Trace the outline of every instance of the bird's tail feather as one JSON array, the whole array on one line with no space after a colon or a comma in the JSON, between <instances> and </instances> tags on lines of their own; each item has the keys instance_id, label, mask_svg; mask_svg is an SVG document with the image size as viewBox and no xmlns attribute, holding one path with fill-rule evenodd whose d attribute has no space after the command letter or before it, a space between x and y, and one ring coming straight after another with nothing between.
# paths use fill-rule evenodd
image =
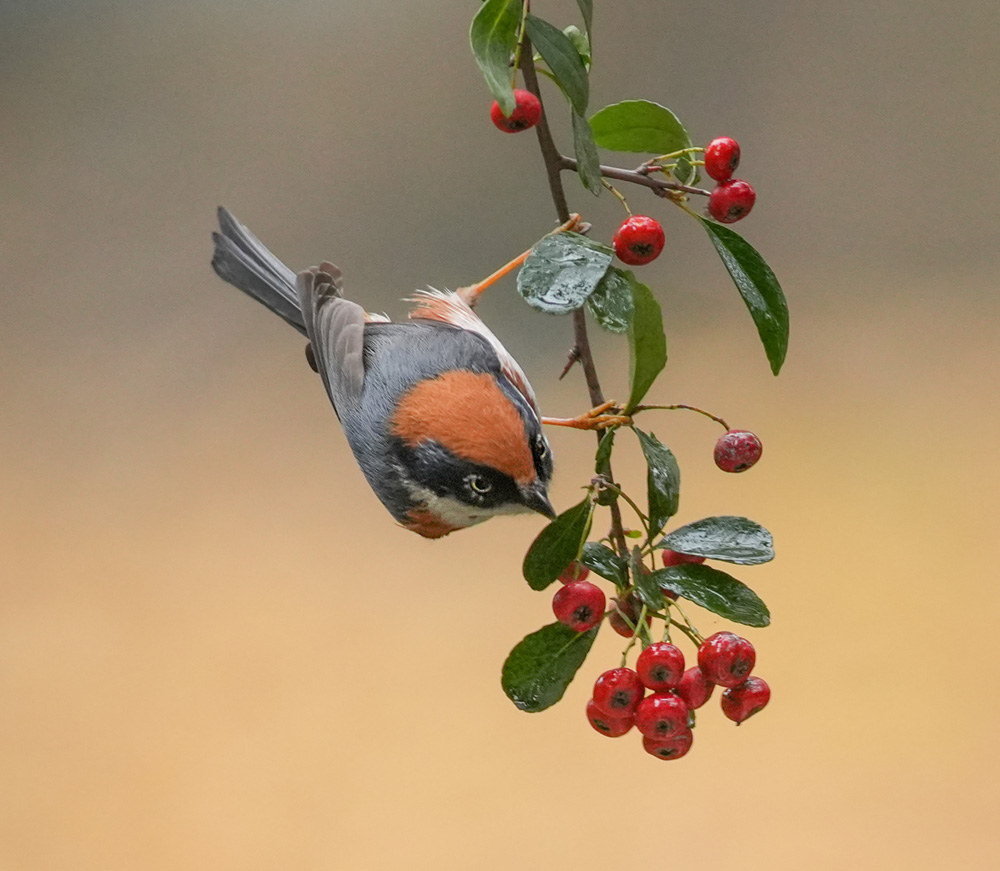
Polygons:
<instances>
[{"instance_id":1,"label":"bird's tail feather","mask_svg":"<svg viewBox=\"0 0 1000 871\"><path fill-rule=\"evenodd\" d=\"M306 332L296 288L296 275L276 257L224 207L219 207L218 213L220 232L212 234L215 246L212 262L213 269L224 280L260 302L305 336Z\"/></svg>"}]
</instances>

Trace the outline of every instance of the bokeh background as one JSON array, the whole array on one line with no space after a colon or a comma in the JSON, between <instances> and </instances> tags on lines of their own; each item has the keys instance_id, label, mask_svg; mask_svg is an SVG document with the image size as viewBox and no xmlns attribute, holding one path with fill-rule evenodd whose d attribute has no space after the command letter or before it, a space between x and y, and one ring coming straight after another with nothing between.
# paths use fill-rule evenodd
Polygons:
<instances>
[{"instance_id":1,"label":"bokeh background","mask_svg":"<svg viewBox=\"0 0 1000 871\"><path fill-rule=\"evenodd\" d=\"M643 96L672 106L699 141L730 133L744 145L743 175L760 191L755 213L740 227L782 278L792 309L792 345L784 373L773 379L743 306L699 228L662 202L630 190L632 207L665 220L669 251L643 273L666 310L671 361L653 396L702 405L762 435L765 459L745 476L723 476L710 461L716 427L698 416L667 413L653 427L677 452L684 474L680 523L715 513L748 514L774 530L779 558L740 573L772 607L773 627L749 632L775 696L769 710L736 731L715 709L701 717L692 754L669 765L644 755L634 734L612 742L591 731L581 712L594 676L616 662L620 639L607 631L561 705L536 716L516 712L499 689L498 670L512 643L550 619L549 596L532 593L519 577L520 558L541 520L511 517L432 543L397 529L366 487L294 332L214 277L208 265L215 206L224 202L294 268L331 257L343 267L351 294L372 309L402 314L401 298L420 285L455 286L482 276L546 232L554 220L534 136L503 137L487 121L488 97L466 46L474 2L0 0L0 869L505 869L691 866L773 869L995 868L997 845L997 494L997 270L1000 6L993 2L599 2L592 105ZM483 303L484 316L528 371L547 414L577 414L588 406L579 373L557 383L571 334L568 320L531 314L507 282ZM593 444L589 435L555 432L557 507L575 502ZM608 239L621 216L611 196L595 201L567 176L572 201ZM620 339L595 338L607 393L621 395L628 362ZM564 25L576 20L575 3L546 0L535 11ZM622 453L619 475L641 488L641 467ZM701 612L705 634L724 624Z\"/></svg>"}]
</instances>

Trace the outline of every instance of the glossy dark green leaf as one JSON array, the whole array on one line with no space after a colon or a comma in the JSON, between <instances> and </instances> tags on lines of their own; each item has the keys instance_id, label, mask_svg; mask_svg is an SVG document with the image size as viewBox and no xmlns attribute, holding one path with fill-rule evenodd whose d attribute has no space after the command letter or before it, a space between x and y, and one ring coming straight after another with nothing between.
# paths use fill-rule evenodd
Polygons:
<instances>
[{"instance_id":1,"label":"glossy dark green leaf","mask_svg":"<svg viewBox=\"0 0 1000 871\"><path fill-rule=\"evenodd\" d=\"M536 712L546 709L560 700L569 684L584 661L594 641L599 626L581 634L556 621L527 636L512 649L503 666L501 680L504 692L519 709L528 712Z\"/></svg>"},{"instance_id":2,"label":"glossy dark green leaf","mask_svg":"<svg viewBox=\"0 0 1000 871\"><path fill-rule=\"evenodd\" d=\"M631 100L608 105L589 118L596 142L600 147L616 151L639 152L660 155L670 153L691 147L691 142L687 132L673 112L660 104L643 100Z\"/></svg>"},{"instance_id":3,"label":"glossy dark green leaf","mask_svg":"<svg viewBox=\"0 0 1000 871\"><path fill-rule=\"evenodd\" d=\"M624 333L628 331L634 312L634 307L631 282L621 270L613 266L607 270L605 275L587 301L589 309L601 327L613 333Z\"/></svg>"},{"instance_id":4,"label":"glossy dark green leaf","mask_svg":"<svg viewBox=\"0 0 1000 871\"><path fill-rule=\"evenodd\" d=\"M640 549L634 546L630 559L630 571L636 591L640 599L652 611L660 611L665 603L662 591L653 572L649 571L642 563Z\"/></svg>"},{"instance_id":5,"label":"glossy dark green leaf","mask_svg":"<svg viewBox=\"0 0 1000 871\"><path fill-rule=\"evenodd\" d=\"M633 316L629 328L630 362L629 374L630 392L626 413L640 403L666 364L667 354L661 309L648 287L635 280L634 276L629 270L623 273L630 281L633 300Z\"/></svg>"},{"instance_id":6,"label":"glossy dark green leaf","mask_svg":"<svg viewBox=\"0 0 1000 871\"><path fill-rule=\"evenodd\" d=\"M637 428L633 427L634 431L638 437L647 465L647 485L649 509L650 537L658 534L669 518L677 514L679 501L680 475L679 467L673 453L653 435L645 433Z\"/></svg>"},{"instance_id":7,"label":"glossy dark green leaf","mask_svg":"<svg viewBox=\"0 0 1000 871\"><path fill-rule=\"evenodd\" d=\"M592 30L593 8L593 0L577 0L584 22L586 31L589 39Z\"/></svg>"},{"instance_id":8,"label":"glossy dark green leaf","mask_svg":"<svg viewBox=\"0 0 1000 871\"><path fill-rule=\"evenodd\" d=\"M473 20L470 30L470 41L473 53L491 92L505 114L509 116L515 107L510 64L512 55L516 51L518 30L520 26L521 0L485 0Z\"/></svg>"},{"instance_id":9,"label":"glossy dark green leaf","mask_svg":"<svg viewBox=\"0 0 1000 871\"><path fill-rule=\"evenodd\" d=\"M613 258L613 250L576 233L564 232L548 236L536 245L518 273L517 286L519 292L529 305L546 313L564 314L581 307L603 278Z\"/></svg>"},{"instance_id":10,"label":"glossy dark green leaf","mask_svg":"<svg viewBox=\"0 0 1000 871\"><path fill-rule=\"evenodd\" d=\"M693 183L696 175L695 168L687 158L682 156L677 158L673 174L679 183L688 185Z\"/></svg>"},{"instance_id":11,"label":"glossy dark green leaf","mask_svg":"<svg viewBox=\"0 0 1000 871\"><path fill-rule=\"evenodd\" d=\"M606 546L597 542L587 542L584 546L580 562L602 577L613 582L618 586L627 586L627 568L625 562L612 550Z\"/></svg>"},{"instance_id":12,"label":"glossy dark green leaf","mask_svg":"<svg viewBox=\"0 0 1000 871\"><path fill-rule=\"evenodd\" d=\"M725 226L704 218L700 218L715 248L741 295L755 323L773 373L777 375L784 361L787 351L789 332L789 315L784 294L774 274L758 252L737 233Z\"/></svg>"},{"instance_id":13,"label":"glossy dark green leaf","mask_svg":"<svg viewBox=\"0 0 1000 871\"><path fill-rule=\"evenodd\" d=\"M657 570L654 574L657 582L662 589L671 591L727 619L746 625L760 627L770 625L770 614L766 606L752 590L740 581L726 573L705 565L697 564L685 564Z\"/></svg>"},{"instance_id":14,"label":"glossy dark green leaf","mask_svg":"<svg viewBox=\"0 0 1000 871\"><path fill-rule=\"evenodd\" d=\"M582 116L586 111L589 100L589 78L582 59L569 37L552 24L530 13L526 19L526 32L532 43L562 87L573 107Z\"/></svg>"},{"instance_id":15,"label":"glossy dark green leaf","mask_svg":"<svg viewBox=\"0 0 1000 871\"><path fill-rule=\"evenodd\" d=\"M613 448L615 435L615 430L611 429L604 432L598 445L598 449L595 455L595 474L600 475L608 475L610 470L610 459Z\"/></svg>"},{"instance_id":16,"label":"glossy dark green leaf","mask_svg":"<svg viewBox=\"0 0 1000 871\"><path fill-rule=\"evenodd\" d=\"M544 528L531 545L523 561L523 575L533 589L542 590L557 579L560 573L577 557L590 529L593 505L588 497L579 503L561 514Z\"/></svg>"},{"instance_id":17,"label":"glossy dark green leaf","mask_svg":"<svg viewBox=\"0 0 1000 871\"><path fill-rule=\"evenodd\" d=\"M738 564L750 565L768 562L774 558L773 542L771 534L766 528L745 517L737 516L715 516L702 519L673 530L657 544L657 548L666 548L682 553Z\"/></svg>"},{"instance_id":18,"label":"glossy dark green leaf","mask_svg":"<svg viewBox=\"0 0 1000 871\"><path fill-rule=\"evenodd\" d=\"M571 42L583 61L585 68L589 71L592 58L591 53L589 36L574 25L571 25L563 29L563 32Z\"/></svg>"},{"instance_id":19,"label":"glossy dark green leaf","mask_svg":"<svg viewBox=\"0 0 1000 871\"><path fill-rule=\"evenodd\" d=\"M574 110L571 111L574 148L577 164L577 173L584 187L596 196L600 195L604 189L601 174L599 157L590 127L585 118Z\"/></svg>"}]
</instances>

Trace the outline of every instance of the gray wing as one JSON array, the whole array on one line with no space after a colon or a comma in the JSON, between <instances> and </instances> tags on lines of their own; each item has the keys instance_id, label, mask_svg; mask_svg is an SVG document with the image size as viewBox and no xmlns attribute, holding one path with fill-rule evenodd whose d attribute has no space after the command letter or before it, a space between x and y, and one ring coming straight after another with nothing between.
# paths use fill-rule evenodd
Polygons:
<instances>
[{"instance_id":1,"label":"gray wing","mask_svg":"<svg viewBox=\"0 0 1000 871\"><path fill-rule=\"evenodd\" d=\"M364 382L364 335L365 313L362 307L341 297L341 272L333 263L325 262L319 266L298 273L296 284L307 335L311 343L318 369L330 398L339 415L345 406L359 404Z\"/></svg>"}]
</instances>

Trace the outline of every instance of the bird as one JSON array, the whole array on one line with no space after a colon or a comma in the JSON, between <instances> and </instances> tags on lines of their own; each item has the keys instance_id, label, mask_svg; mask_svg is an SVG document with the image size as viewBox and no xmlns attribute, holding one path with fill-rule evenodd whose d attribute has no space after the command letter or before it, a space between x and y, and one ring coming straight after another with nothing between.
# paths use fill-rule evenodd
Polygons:
<instances>
[{"instance_id":1,"label":"bird","mask_svg":"<svg viewBox=\"0 0 1000 871\"><path fill-rule=\"evenodd\" d=\"M473 309L481 291L522 263L530 250L476 285L454 291L429 289L415 292L407 321L393 322L344 297L341 269L327 260L295 274L224 207L219 207L212 266L218 276L273 311L307 339L306 359L320 377L362 473L380 501L401 527L433 540L500 515L536 512L552 520L557 516L547 495L553 472L552 450L543 432L536 396L522 369ZM578 215L559 230L577 227Z\"/></svg>"}]
</instances>

